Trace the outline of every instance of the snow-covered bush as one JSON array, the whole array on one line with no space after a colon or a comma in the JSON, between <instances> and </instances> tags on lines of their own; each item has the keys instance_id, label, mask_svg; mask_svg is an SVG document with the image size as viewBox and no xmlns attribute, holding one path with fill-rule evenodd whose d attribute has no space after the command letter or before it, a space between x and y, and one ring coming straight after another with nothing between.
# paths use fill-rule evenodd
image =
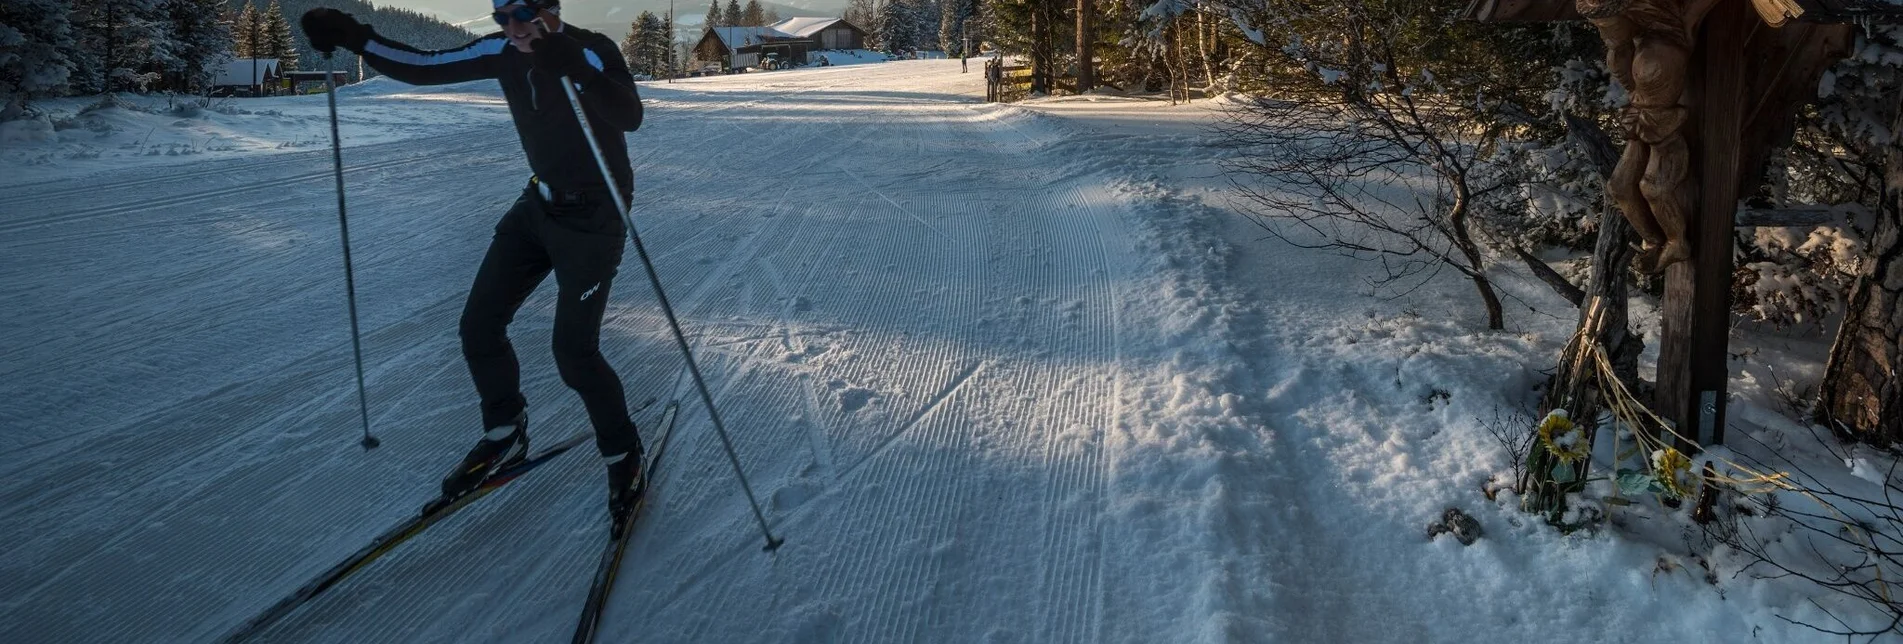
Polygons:
<instances>
[{"instance_id":1,"label":"snow-covered bush","mask_svg":"<svg viewBox=\"0 0 1903 644\"><path fill-rule=\"evenodd\" d=\"M26 104L30 99L58 95L67 89L72 66L68 53L75 45L65 3L57 0L8 0L0 5L0 122L27 117Z\"/></svg>"},{"instance_id":2,"label":"snow-covered bush","mask_svg":"<svg viewBox=\"0 0 1903 644\"><path fill-rule=\"evenodd\" d=\"M1903 96L1903 26L1879 26L1857 30L1850 56L1827 70L1818 87L1818 103L1800 113L1792 143L1773 157L1759 201L1772 206L1819 205L1836 207L1837 218L1814 230L1762 228L1741 237L1734 292L1734 312L1780 327L1821 324L1841 309L1843 295L1858 272L1871 222L1870 215L1879 210L1885 168L1883 151L1898 139L1891 129Z\"/></svg>"}]
</instances>

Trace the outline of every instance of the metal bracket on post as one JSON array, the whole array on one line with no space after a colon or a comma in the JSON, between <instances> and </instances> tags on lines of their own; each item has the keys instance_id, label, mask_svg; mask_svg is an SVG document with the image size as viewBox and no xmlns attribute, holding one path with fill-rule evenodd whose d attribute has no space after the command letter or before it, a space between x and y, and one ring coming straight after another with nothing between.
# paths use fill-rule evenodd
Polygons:
<instances>
[{"instance_id":1,"label":"metal bracket on post","mask_svg":"<svg viewBox=\"0 0 1903 644\"><path fill-rule=\"evenodd\" d=\"M1718 409L1717 392L1711 390L1699 391L1698 420L1697 438L1700 448L1711 445L1715 438L1716 420Z\"/></svg>"}]
</instances>

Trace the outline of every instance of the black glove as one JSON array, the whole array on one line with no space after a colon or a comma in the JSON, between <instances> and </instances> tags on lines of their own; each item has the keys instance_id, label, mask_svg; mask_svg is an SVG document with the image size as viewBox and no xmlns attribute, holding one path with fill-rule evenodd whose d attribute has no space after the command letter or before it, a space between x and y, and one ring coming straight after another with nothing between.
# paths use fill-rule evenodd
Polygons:
<instances>
[{"instance_id":1,"label":"black glove","mask_svg":"<svg viewBox=\"0 0 1903 644\"><path fill-rule=\"evenodd\" d=\"M301 27L315 49L329 55L339 46L356 53L361 53L373 31L370 26L359 22L350 14L332 9L319 7L306 12L300 19Z\"/></svg>"},{"instance_id":2,"label":"black glove","mask_svg":"<svg viewBox=\"0 0 1903 644\"><path fill-rule=\"evenodd\" d=\"M534 67L539 71L568 77L574 82L585 83L596 78L600 72L587 62L582 44L568 35L557 32L547 32L533 42L532 46Z\"/></svg>"}]
</instances>

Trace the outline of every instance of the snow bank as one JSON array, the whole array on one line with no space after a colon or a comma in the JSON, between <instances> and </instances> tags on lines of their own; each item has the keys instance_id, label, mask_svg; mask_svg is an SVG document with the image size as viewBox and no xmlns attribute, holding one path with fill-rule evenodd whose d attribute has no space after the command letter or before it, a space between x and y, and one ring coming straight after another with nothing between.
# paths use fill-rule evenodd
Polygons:
<instances>
[{"instance_id":1,"label":"snow bank","mask_svg":"<svg viewBox=\"0 0 1903 644\"><path fill-rule=\"evenodd\" d=\"M39 117L0 124L0 166L8 169L0 185L16 185L116 169L177 162L181 158L203 159L261 155L324 148L330 144L328 104L323 94L254 98L211 98L121 94L104 97L74 97L35 101ZM507 121L496 83L487 81L423 88L379 78L339 88L338 125L346 148L386 143Z\"/></svg>"},{"instance_id":2,"label":"snow bank","mask_svg":"<svg viewBox=\"0 0 1903 644\"><path fill-rule=\"evenodd\" d=\"M1261 228L1240 216L1215 163L1223 149L1199 147L1201 133L1172 129L1170 121L1206 108L1067 96L997 108L993 118L1048 130L1039 143L1059 151L1068 171L1116 174L1119 198L1138 205L1134 255L1146 258L1145 279L1125 292L1124 309L1161 312L1167 323L1158 329L1125 329L1125 343L1138 375L1123 397L1126 419L1114 437L1109 553L1152 598L1123 609L1151 612L1143 622L1174 627L1151 638L1178 641L1585 641L1802 642L1831 640L1785 619L1835 626L1813 600L1861 627L1881 623L1870 611L1795 580L1767 580L1740 573L1746 562L1687 542L1698 530L1684 515L1633 508L1614 511L1616 530L1563 534L1519 510L1511 491L1487 500L1482 484L1508 470L1507 456L1486 425L1527 432L1540 387L1572 326L1573 310L1528 276L1502 270L1495 279L1529 309L1510 320L1515 332L1485 332L1467 282L1449 276L1403 297L1370 292L1365 285L1370 265L1263 241ZM1819 347L1746 336L1737 346L1760 357L1742 371L1732 432L1785 437L1793 447L1809 434L1797 426L1770 412L1773 382L1814 382ZM1815 471L1836 470L1829 484L1873 496L1888 461L1855 456L1847 468L1813 444L1799 460ZM1447 536L1430 540L1424 528L1451 507L1477 518L1486 536L1467 548ZM1655 323L1655 307L1637 301L1635 319ZM1789 529L1763 526L1773 539ZM1159 558L1172 568L1146 568Z\"/></svg>"}]
</instances>

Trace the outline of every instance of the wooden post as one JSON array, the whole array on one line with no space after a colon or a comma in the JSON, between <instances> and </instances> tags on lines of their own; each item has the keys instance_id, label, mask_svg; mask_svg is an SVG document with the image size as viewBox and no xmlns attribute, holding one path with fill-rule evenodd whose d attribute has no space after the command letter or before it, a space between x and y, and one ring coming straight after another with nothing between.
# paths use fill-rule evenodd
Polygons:
<instances>
[{"instance_id":1,"label":"wooden post","mask_svg":"<svg viewBox=\"0 0 1903 644\"><path fill-rule=\"evenodd\" d=\"M1679 449L1693 454L1700 446L1723 443L1729 369L1730 291L1733 269L1733 221L1739 197L1742 125L1746 116L1746 42L1761 24L1748 2L1720 2L1704 20L1692 62L1694 75L1688 89L1693 109L1693 161L1698 192L1694 217L1687 232L1693 246L1692 260L1672 265L1667 270L1661 322L1660 353L1657 382L1657 407L1662 416L1675 422L1679 433L1698 444L1679 443Z\"/></svg>"}]
</instances>

